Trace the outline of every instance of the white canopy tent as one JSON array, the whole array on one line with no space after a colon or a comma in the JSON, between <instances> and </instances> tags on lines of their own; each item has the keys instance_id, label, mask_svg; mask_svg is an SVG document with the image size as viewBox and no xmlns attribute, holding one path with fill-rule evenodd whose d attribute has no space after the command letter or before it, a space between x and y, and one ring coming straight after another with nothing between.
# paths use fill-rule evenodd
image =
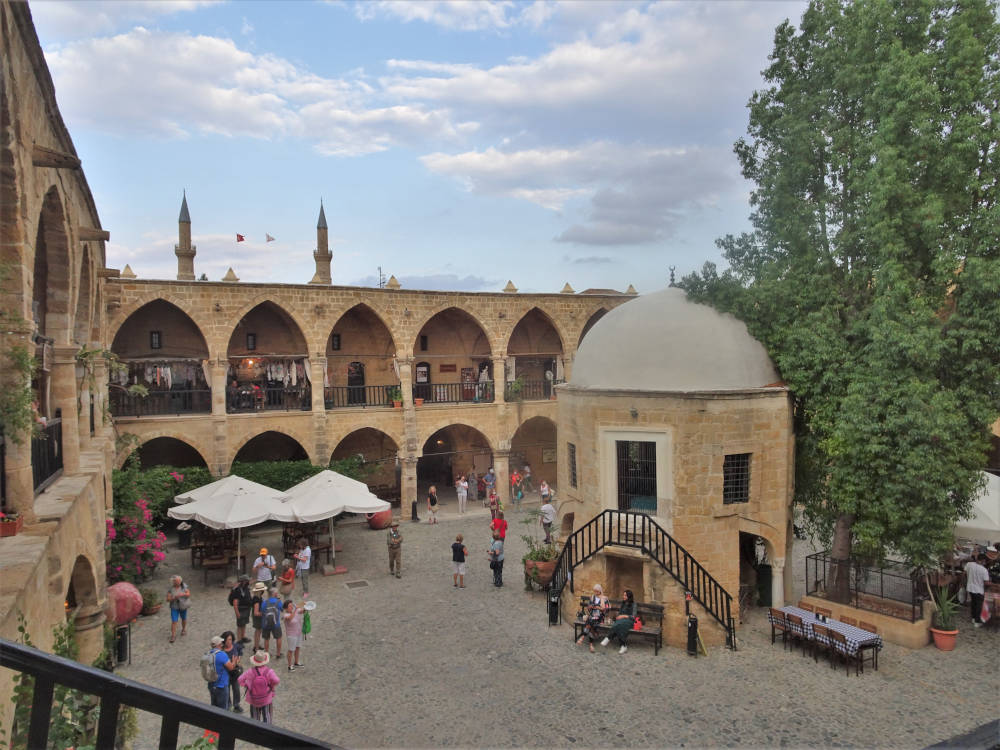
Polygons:
<instances>
[{"instance_id":1,"label":"white canopy tent","mask_svg":"<svg viewBox=\"0 0 1000 750\"><path fill-rule=\"evenodd\" d=\"M966 538L981 544L992 543L1000 539L1000 477L983 471L986 478L986 484L974 502L972 518L958 522L955 527L955 536Z\"/></svg>"},{"instance_id":2,"label":"white canopy tent","mask_svg":"<svg viewBox=\"0 0 1000 750\"><path fill-rule=\"evenodd\" d=\"M373 513L386 510L391 507L389 503L376 497L364 483L350 478L331 470L324 470L287 490L288 500L284 503L292 512L297 522L304 523L330 519L330 539L331 547L335 552L335 544L332 518L343 512L366 513Z\"/></svg>"},{"instance_id":3,"label":"white canopy tent","mask_svg":"<svg viewBox=\"0 0 1000 750\"><path fill-rule=\"evenodd\" d=\"M292 522L297 521L290 507L284 501L290 497L285 493L237 476L233 475L176 496L175 501L183 505L168 509L168 516L182 520L193 520L215 529L238 529L237 555L241 554L241 528L271 520Z\"/></svg>"}]
</instances>

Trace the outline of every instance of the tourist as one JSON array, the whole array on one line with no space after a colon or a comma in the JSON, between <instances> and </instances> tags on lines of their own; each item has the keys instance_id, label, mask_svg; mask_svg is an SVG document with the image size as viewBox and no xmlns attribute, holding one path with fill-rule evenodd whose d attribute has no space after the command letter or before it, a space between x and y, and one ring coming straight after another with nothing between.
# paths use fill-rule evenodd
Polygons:
<instances>
[{"instance_id":1,"label":"tourist","mask_svg":"<svg viewBox=\"0 0 1000 750\"><path fill-rule=\"evenodd\" d=\"M461 475L456 485L459 514L465 514L469 487L469 483L467 480L465 475Z\"/></svg>"},{"instance_id":2,"label":"tourist","mask_svg":"<svg viewBox=\"0 0 1000 750\"><path fill-rule=\"evenodd\" d=\"M482 499L484 508L488 506L488 501L489 493L485 478L486 474L478 477L476 481L477 485L477 493Z\"/></svg>"},{"instance_id":3,"label":"tourist","mask_svg":"<svg viewBox=\"0 0 1000 750\"><path fill-rule=\"evenodd\" d=\"M303 537L299 539L298 550L296 554L295 576L299 578L302 590L302 595L307 598L309 593L309 573L311 565L311 559L312 551L307 539Z\"/></svg>"},{"instance_id":4,"label":"tourist","mask_svg":"<svg viewBox=\"0 0 1000 750\"><path fill-rule=\"evenodd\" d=\"M522 473L524 490L525 492L530 491L534 491L534 487L531 474L531 468L529 463L525 462Z\"/></svg>"},{"instance_id":5,"label":"tourist","mask_svg":"<svg viewBox=\"0 0 1000 750\"><path fill-rule=\"evenodd\" d=\"M389 558L389 573L397 578L401 578L401 544L403 540L402 536L399 530L399 521L394 519L387 534L387 543Z\"/></svg>"},{"instance_id":6,"label":"tourist","mask_svg":"<svg viewBox=\"0 0 1000 750\"><path fill-rule=\"evenodd\" d=\"M491 515L491 519L495 519L500 511L499 510L499 499L495 490L491 489L489 492L489 507Z\"/></svg>"},{"instance_id":7,"label":"tourist","mask_svg":"<svg viewBox=\"0 0 1000 750\"><path fill-rule=\"evenodd\" d=\"M495 587L503 587L502 575L504 556L504 541L497 532L493 532L493 540L489 550L490 562L490 566L493 571L493 582Z\"/></svg>"},{"instance_id":8,"label":"tourist","mask_svg":"<svg viewBox=\"0 0 1000 750\"><path fill-rule=\"evenodd\" d=\"M607 647L611 638L615 638L620 644L619 654L627 653L627 638L635 624L637 613L637 605L634 599L634 593L629 589L625 589L622 602L611 628L611 634L602 640L601 645Z\"/></svg>"},{"instance_id":9,"label":"tourist","mask_svg":"<svg viewBox=\"0 0 1000 750\"><path fill-rule=\"evenodd\" d=\"M984 564L986 557L981 552L978 556L968 562L965 567L966 583L966 589L970 599L970 610L972 622L976 628L981 627L983 623L981 617L985 591L985 584L989 582L989 574Z\"/></svg>"},{"instance_id":10,"label":"tourist","mask_svg":"<svg viewBox=\"0 0 1000 750\"><path fill-rule=\"evenodd\" d=\"M244 573L239 576L238 582L231 591L228 597L228 601L233 608L236 616L237 631L240 643L249 643L250 639L246 637L246 626L249 622L253 606L253 599L249 582L249 576Z\"/></svg>"},{"instance_id":11,"label":"tourist","mask_svg":"<svg viewBox=\"0 0 1000 750\"><path fill-rule=\"evenodd\" d=\"M545 479L543 479L539 485L539 489L541 500L543 504L551 499L552 493L550 488Z\"/></svg>"},{"instance_id":12,"label":"tourist","mask_svg":"<svg viewBox=\"0 0 1000 750\"><path fill-rule=\"evenodd\" d=\"M602 623L610 605L608 600L603 593L603 587L599 584L594 584L593 593L585 608L585 623L582 634L577 641L577 645L582 645L585 639L589 639L589 650L594 653L594 642L597 637L597 627Z\"/></svg>"},{"instance_id":13,"label":"tourist","mask_svg":"<svg viewBox=\"0 0 1000 750\"><path fill-rule=\"evenodd\" d=\"M491 532L498 534L500 539L505 542L506 535L509 525L505 519L503 511L498 511L496 517L491 521L490 526Z\"/></svg>"},{"instance_id":14,"label":"tourist","mask_svg":"<svg viewBox=\"0 0 1000 750\"><path fill-rule=\"evenodd\" d=\"M493 467L490 467L484 479L485 488L488 493L494 491L495 491L497 478L494 471Z\"/></svg>"},{"instance_id":15,"label":"tourist","mask_svg":"<svg viewBox=\"0 0 1000 750\"><path fill-rule=\"evenodd\" d=\"M190 600L190 591L180 575L175 575L171 577L171 586L168 590L166 598L170 606L171 618L171 634L168 642L175 643L177 622L181 621L182 626L181 635L186 635L187 617Z\"/></svg>"},{"instance_id":16,"label":"tourist","mask_svg":"<svg viewBox=\"0 0 1000 750\"><path fill-rule=\"evenodd\" d=\"M276 562L274 557L268 553L268 550L265 546L260 549L259 555L255 560L252 569L255 581L270 585L275 576Z\"/></svg>"},{"instance_id":17,"label":"tourist","mask_svg":"<svg viewBox=\"0 0 1000 750\"><path fill-rule=\"evenodd\" d=\"M233 665L230 663L228 655L222 649L224 641L219 635L211 637L210 643L215 665L216 680L208 683L211 705L225 710L229 709L229 671Z\"/></svg>"},{"instance_id":18,"label":"tourist","mask_svg":"<svg viewBox=\"0 0 1000 750\"><path fill-rule=\"evenodd\" d=\"M511 496L512 504L515 509L519 509L523 496L523 480L519 472L515 469L511 476Z\"/></svg>"},{"instance_id":19,"label":"tourist","mask_svg":"<svg viewBox=\"0 0 1000 750\"><path fill-rule=\"evenodd\" d=\"M262 616L262 623L263 647L265 651L269 651L269 643L272 636L276 639L276 656L280 657L282 650L282 635L281 622L282 604L279 598L277 588L271 588L267 599L263 601L261 606Z\"/></svg>"},{"instance_id":20,"label":"tourist","mask_svg":"<svg viewBox=\"0 0 1000 750\"><path fill-rule=\"evenodd\" d=\"M266 584L259 582L254 584L251 590L252 596L252 625L254 629L254 651L260 650L260 645L262 629L262 613L263 603L267 590Z\"/></svg>"},{"instance_id":21,"label":"tourist","mask_svg":"<svg viewBox=\"0 0 1000 750\"><path fill-rule=\"evenodd\" d=\"M228 662L232 666L228 668L229 674L229 683L231 691L231 706L233 711L237 713L243 713L243 709L240 704L240 697L239 686L237 681L242 672L239 662L243 652L243 646L236 638L232 631L225 631L220 636L223 640L222 650L227 654Z\"/></svg>"},{"instance_id":22,"label":"tourist","mask_svg":"<svg viewBox=\"0 0 1000 750\"><path fill-rule=\"evenodd\" d=\"M467 480L469 495L469 499L474 502L478 501L479 497L477 476L474 470L468 473Z\"/></svg>"},{"instance_id":23,"label":"tourist","mask_svg":"<svg viewBox=\"0 0 1000 750\"><path fill-rule=\"evenodd\" d=\"M290 560L286 558L282 562L282 574L276 578L276 583L280 595L284 598L290 597L294 589L295 581L295 568Z\"/></svg>"},{"instance_id":24,"label":"tourist","mask_svg":"<svg viewBox=\"0 0 1000 750\"><path fill-rule=\"evenodd\" d=\"M293 671L304 666L300 659L300 648L302 640L302 629L304 605L297 606L291 601L285 601L283 615L288 671Z\"/></svg>"},{"instance_id":25,"label":"tourist","mask_svg":"<svg viewBox=\"0 0 1000 750\"><path fill-rule=\"evenodd\" d=\"M434 524L438 523L437 518L437 514L439 507L436 486L432 485L428 491L427 506L430 516L428 523L430 524Z\"/></svg>"},{"instance_id":26,"label":"tourist","mask_svg":"<svg viewBox=\"0 0 1000 750\"><path fill-rule=\"evenodd\" d=\"M463 543L463 534L457 534L455 543L451 544L452 555L453 583L455 587L460 587L464 588L464 577L466 570L466 558L468 554L468 550Z\"/></svg>"},{"instance_id":27,"label":"tourist","mask_svg":"<svg viewBox=\"0 0 1000 750\"><path fill-rule=\"evenodd\" d=\"M556 510L547 497L540 509L540 521L545 533L545 544L552 544L551 530L556 516Z\"/></svg>"},{"instance_id":28,"label":"tourist","mask_svg":"<svg viewBox=\"0 0 1000 750\"><path fill-rule=\"evenodd\" d=\"M271 667L267 666L270 660L269 654L264 651L257 651L251 659L250 668L239 677L239 684L243 686L246 691L246 697L250 707L250 718L269 724L273 723L273 702L276 686L280 683L280 679Z\"/></svg>"}]
</instances>

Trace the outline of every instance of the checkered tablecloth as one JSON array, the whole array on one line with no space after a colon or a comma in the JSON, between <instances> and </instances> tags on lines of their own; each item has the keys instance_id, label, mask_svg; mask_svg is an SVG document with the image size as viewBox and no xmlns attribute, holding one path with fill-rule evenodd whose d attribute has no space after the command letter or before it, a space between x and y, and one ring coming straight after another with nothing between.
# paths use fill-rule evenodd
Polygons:
<instances>
[{"instance_id":1,"label":"checkered tablecloth","mask_svg":"<svg viewBox=\"0 0 1000 750\"><path fill-rule=\"evenodd\" d=\"M819 621L813 612L793 606L785 606L778 609L783 613L795 615L801 618L804 630L803 637L813 640L817 638L812 629L813 624L822 625L830 630L839 632L845 637L849 655L854 656L862 646L872 646L878 650L882 649L883 645L881 636L830 618L824 623ZM769 622L773 624L772 616L769 610L768 617ZM826 638L822 638L822 642L828 642Z\"/></svg>"}]
</instances>

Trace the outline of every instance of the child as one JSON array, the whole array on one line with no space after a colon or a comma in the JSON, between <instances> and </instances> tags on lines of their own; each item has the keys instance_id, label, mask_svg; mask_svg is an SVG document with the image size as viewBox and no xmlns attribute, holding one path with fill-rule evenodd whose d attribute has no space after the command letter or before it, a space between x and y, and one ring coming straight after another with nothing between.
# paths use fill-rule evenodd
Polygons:
<instances>
[{"instance_id":1,"label":"child","mask_svg":"<svg viewBox=\"0 0 1000 750\"><path fill-rule=\"evenodd\" d=\"M468 554L468 550L463 543L463 534L457 534L455 542L451 545L452 555L453 583L454 587L459 587L464 588L464 577L466 570L466 558Z\"/></svg>"},{"instance_id":2,"label":"child","mask_svg":"<svg viewBox=\"0 0 1000 750\"><path fill-rule=\"evenodd\" d=\"M489 495L489 506L491 514L491 518L494 519L496 518L499 508L499 502L497 494L495 489L491 489Z\"/></svg>"}]
</instances>

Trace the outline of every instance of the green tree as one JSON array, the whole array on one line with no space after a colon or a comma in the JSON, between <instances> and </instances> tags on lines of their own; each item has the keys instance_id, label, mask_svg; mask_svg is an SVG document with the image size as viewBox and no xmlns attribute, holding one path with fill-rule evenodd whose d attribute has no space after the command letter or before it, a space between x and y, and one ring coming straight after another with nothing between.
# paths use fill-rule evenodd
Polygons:
<instances>
[{"instance_id":1,"label":"green tree","mask_svg":"<svg viewBox=\"0 0 1000 750\"><path fill-rule=\"evenodd\" d=\"M901 555L914 564L929 564L948 546L954 521L969 512L988 445L989 427L1000 411L1000 216L997 179L1000 43L996 5L986 0L862 0L853 3L816 1L806 9L798 29L787 21L777 28L764 88L750 98L748 135L734 146L745 177L753 182L751 232L717 240L730 268L721 274L710 264L681 282L692 297L738 315L767 347L794 396L797 442L796 499L813 534L832 547L832 557ZM842 566L832 584L835 598L846 590Z\"/></svg>"}]
</instances>

